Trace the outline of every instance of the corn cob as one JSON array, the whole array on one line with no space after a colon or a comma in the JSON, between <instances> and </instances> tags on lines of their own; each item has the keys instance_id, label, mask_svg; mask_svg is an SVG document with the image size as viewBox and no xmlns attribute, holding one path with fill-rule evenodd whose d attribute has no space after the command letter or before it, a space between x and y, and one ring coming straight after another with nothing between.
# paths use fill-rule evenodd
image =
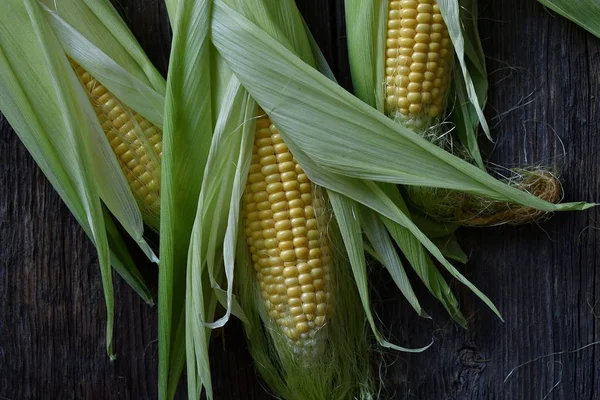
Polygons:
<instances>
[{"instance_id":1,"label":"corn cob","mask_svg":"<svg viewBox=\"0 0 600 400\"><path fill-rule=\"evenodd\" d=\"M162 156L162 131L139 114L122 103L82 67L71 60L71 64L84 88L91 102L106 136L123 172L147 224L158 230L158 220L160 213L160 160Z\"/></svg>"},{"instance_id":2,"label":"corn cob","mask_svg":"<svg viewBox=\"0 0 600 400\"><path fill-rule=\"evenodd\" d=\"M386 93L385 106L387 115L413 128L424 129L441 117L449 84L453 54L451 40L436 0L390 0L389 4L388 27L386 45Z\"/></svg>"},{"instance_id":3,"label":"corn cob","mask_svg":"<svg viewBox=\"0 0 600 400\"><path fill-rule=\"evenodd\" d=\"M448 30L436 0L389 0L388 7L385 70L386 87L385 108L387 115L419 133L431 130L428 139L444 148L440 139L445 136L438 124L443 115L452 71L453 49ZM439 220L457 222L471 226L486 226L505 223L522 224L542 217L544 213L538 210L512 205L508 203L489 201L479 197L441 189L418 187L409 187L408 192L413 204L429 215ZM561 194L560 183L551 173L543 170L522 171L522 177L511 183L516 187L533 194L549 202L558 203Z\"/></svg>"},{"instance_id":4,"label":"corn cob","mask_svg":"<svg viewBox=\"0 0 600 400\"><path fill-rule=\"evenodd\" d=\"M244 199L245 233L264 304L269 315L282 330L294 347L294 351L301 352L317 345L317 335L323 330L331 304L330 293L330 250L325 230L326 221L322 201L315 192L315 188L290 152L276 127L263 111L259 109L251 164Z\"/></svg>"}]
</instances>

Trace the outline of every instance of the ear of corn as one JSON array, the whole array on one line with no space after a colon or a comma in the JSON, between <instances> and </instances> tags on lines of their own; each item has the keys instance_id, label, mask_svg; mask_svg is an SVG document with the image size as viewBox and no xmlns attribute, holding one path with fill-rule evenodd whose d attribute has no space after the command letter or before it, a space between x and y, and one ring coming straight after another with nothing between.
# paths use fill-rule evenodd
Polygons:
<instances>
[{"instance_id":1,"label":"ear of corn","mask_svg":"<svg viewBox=\"0 0 600 400\"><path fill-rule=\"evenodd\" d=\"M447 27L438 4L436 0L389 0L388 7L385 78L387 95L385 102L387 115L420 133L441 147L460 155L460 150L449 140L451 132L439 125L449 83L453 50ZM505 202L487 201L479 197L463 196L457 192L420 187L408 188L409 195L413 204L428 215L438 220L456 222L464 225L481 226L503 223L516 224L527 223L544 215L544 213L527 207L510 206ZM524 172L514 180L514 185L522 190L529 191L549 202L557 202L561 194L560 184L553 174L538 169ZM455 85L457 98L461 91L460 85ZM458 53L459 62L464 66L464 62ZM472 148L468 138L465 145Z\"/></svg>"},{"instance_id":2,"label":"ear of corn","mask_svg":"<svg viewBox=\"0 0 600 400\"><path fill-rule=\"evenodd\" d=\"M118 15L109 2L93 2L93 13L84 0L74 5L71 1L55 0L48 2L49 8L37 1L6 0L0 3L0 89L3 94L0 99L0 109L48 179L97 248L102 276L107 310L107 350L112 357L113 304L111 264L147 302L152 303L152 297L133 261L114 218L154 262L158 260L144 239L142 217L108 142L104 137L98 119L65 55L66 52L87 64L91 58L98 69L104 69L103 77L125 90L127 80L131 88L132 82L142 82L141 91L154 101L162 96L149 82L160 84L156 77L160 77ZM81 33L61 18L67 14L79 23ZM137 109L136 102L129 102L127 108L133 110ZM54 7L69 11L60 14L54 13ZM61 23L64 29L58 33L56 23ZM84 42L78 42L79 38L91 33ZM153 78L143 81L144 71ZM113 74L107 64L119 70ZM128 58L131 63L125 59L130 52L136 54ZM104 39L101 44L95 42L99 37Z\"/></svg>"},{"instance_id":3,"label":"ear of corn","mask_svg":"<svg viewBox=\"0 0 600 400\"><path fill-rule=\"evenodd\" d=\"M262 377L276 394L288 400L335 398L371 399L373 395L369 358L369 336L365 328L365 316L362 311L356 287L335 219L325 191L312 183L285 143L280 132L263 110L258 110L252 155L242 206L244 210L243 221L245 241L240 243L238 257L241 262L237 275L238 296L247 316L246 329L251 352Z\"/></svg>"},{"instance_id":4,"label":"ear of corn","mask_svg":"<svg viewBox=\"0 0 600 400\"><path fill-rule=\"evenodd\" d=\"M156 257L144 239L144 222L154 230L158 230L159 221L157 197L161 179L156 179L160 173L160 129L162 125L164 105L164 80L150 62L129 30L109 2L84 0L74 5L65 0L40 2L46 20L59 42L63 51L68 57L96 115L89 118L89 134L83 134L96 174L95 182L104 203L127 232L150 258L156 262ZM113 146L121 151L130 143L137 153L129 152L123 153L124 159L115 154ZM106 122L112 118L118 126L111 127ZM100 97L108 102L100 108Z\"/></svg>"},{"instance_id":5,"label":"ear of corn","mask_svg":"<svg viewBox=\"0 0 600 400\"><path fill-rule=\"evenodd\" d=\"M157 230L159 226L160 206L160 161L162 154L162 130L156 127L139 114L125 105L114 96L99 82L80 66L71 60L72 66L84 88L90 100L108 141L115 155L148 225Z\"/></svg>"},{"instance_id":6,"label":"ear of corn","mask_svg":"<svg viewBox=\"0 0 600 400\"><path fill-rule=\"evenodd\" d=\"M438 5L435 0L390 0L389 5L387 28L385 80L386 89L385 108L388 115L415 129L423 130L440 120L447 95L452 67L452 44Z\"/></svg>"},{"instance_id":7,"label":"ear of corn","mask_svg":"<svg viewBox=\"0 0 600 400\"><path fill-rule=\"evenodd\" d=\"M469 153L471 159L484 169L477 141L477 130L480 125L489 137L489 131L482 112L487 96L487 80L484 56L477 30L477 2L472 0L461 0L440 4L434 1L411 1L371 0L366 2L358 0L345 1L350 66L356 95L368 104L422 134L424 130L435 126L446 116L445 109L448 105L453 111L451 118L455 126L454 132L456 137ZM403 77L402 70L409 73L413 55L418 53L410 40L417 38L416 25L422 25L420 30L434 24L416 22L414 36L410 26L421 13L421 19L438 18L448 15L453 16L450 25L452 29L442 29L442 36L446 30L452 42L460 42L459 48L444 53L451 53L449 65L439 77L428 76L442 84L443 77L454 71L452 85L442 85L441 112L437 117L429 117L422 110L429 107L421 102L421 116L411 115L410 110L401 113L393 106L386 107L384 103L389 96L393 96L392 101L405 97L404 104L416 111L418 103L408 101L409 83L415 83ZM432 40L431 32L418 37L427 40L426 44L416 45L418 50L437 46L435 34ZM390 72L401 77L397 83L385 75ZM410 59L401 57L400 50L411 54ZM407 26L394 29L402 18ZM423 10L432 7L432 12L419 13L419 6ZM421 87L430 85L424 75ZM398 38L387 38L389 32ZM433 58L442 53L434 51ZM403 50L400 41L406 45ZM419 81L420 76L412 75ZM435 106L433 114L438 114ZM443 21L447 27L449 21ZM409 66L400 64L409 62ZM416 89L420 85L411 85ZM429 96L425 94L426 103ZM402 33L408 37L402 38Z\"/></svg>"},{"instance_id":8,"label":"ear of corn","mask_svg":"<svg viewBox=\"0 0 600 400\"><path fill-rule=\"evenodd\" d=\"M206 31L187 31L189 21L207 20L208 12L203 1L181 3L175 31L167 101L178 112L166 113L163 164L167 160L169 147L183 139L178 133L187 131L193 137L201 133L196 117L202 97L197 96L211 87L210 106L216 118L208 157L193 155L210 174L197 174L194 179L201 186L193 229L187 237L181 230L173 237L161 241L161 270L169 271L176 258L165 254L187 246L189 253L176 252L188 257L185 325L188 386L194 394L205 388L208 398L212 398L207 340L211 328L224 325L230 313L240 316L244 322L251 350L261 374L275 393L288 399L357 398L366 399L372 392L368 357L369 337L364 329L364 317L345 256L335 244L335 225L317 186L310 183L272 123L263 111L244 112L242 98L251 99L235 77L230 78L230 87L221 104L216 104L219 81L210 81L208 86L199 86L205 77L214 74L205 67L219 64L219 59L205 60L216 55L203 46ZM312 64L313 47L293 1L262 1L250 2L233 0L264 23L272 23L272 16L294 16L292 24L271 25L268 30L289 48L305 42L304 52ZM170 379L179 375L175 357L182 343L175 334L179 324L176 312L181 292L169 288L182 284L176 270L162 285L173 304L160 309L163 315L172 314L172 321L162 320L161 363L164 372L160 385L161 397L168 398L175 383ZM162 228L169 225L184 226L184 213L163 213ZM213 322L215 303L221 303L226 309L225 316ZM229 290L234 264L236 281L236 297L231 296ZM270 210L272 218L257 223L254 208L266 217ZM192 85L182 81L181 76L199 76ZM162 175L163 182L174 178L172 171ZM338 301L349 307L336 310L333 303ZM189 169L178 157L170 162ZM265 267L268 250L270 262L280 263ZM302 36L287 35L287 27ZM185 63L184 59L197 60L197 64Z\"/></svg>"},{"instance_id":9,"label":"ear of corn","mask_svg":"<svg viewBox=\"0 0 600 400\"><path fill-rule=\"evenodd\" d=\"M264 303L270 317L274 319L295 347L299 349L317 346L317 336L324 334L328 310L331 301L329 288L331 252L324 227L327 222L322 201L315 195L313 185L292 155L277 129L263 111L259 109L259 116L256 122L256 131L249 177L244 198L244 217L246 238Z\"/></svg>"}]
</instances>

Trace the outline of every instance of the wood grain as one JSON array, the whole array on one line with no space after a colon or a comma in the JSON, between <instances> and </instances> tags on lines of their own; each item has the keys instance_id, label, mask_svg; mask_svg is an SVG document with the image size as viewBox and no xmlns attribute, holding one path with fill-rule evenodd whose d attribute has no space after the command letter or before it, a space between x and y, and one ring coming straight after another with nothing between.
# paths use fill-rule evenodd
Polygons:
<instances>
[{"instance_id":1,"label":"wood grain","mask_svg":"<svg viewBox=\"0 0 600 400\"><path fill-rule=\"evenodd\" d=\"M597 210L557 215L538 226L493 228L461 231L462 240L472 259L461 271L494 300L506 319L503 323L461 285L454 285L471 326L468 331L457 327L417 284L432 320L418 319L379 269L373 268L373 295L388 336L403 345L418 347L434 340L430 350L422 354L382 354L385 399L599 399L600 353L597 346L583 347L600 339L599 246ZM115 278L117 330L114 343L119 359L109 362L104 349L105 312L95 250L3 118L0 117L0 376L0 399L156 399L157 359L156 308L147 307L121 280ZM572 24L547 12L534 1L504 0L480 0L480 26L492 84L487 115L492 121L495 144L485 146L492 163L503 166L544 165L554 167L564 182L565 200L598 199L600 184L595 151L600 148L598 96L600 88L600 42ZM211 343L216 399L271 399L255 375L239 323L232 323ZM299 6L342 85L351 88L346 55L342 0L298 0ZM122 0L116 5L161 73L166 73L169 52L170 30L162 1ZM186 398L184 383L176 397ZM547 357L528 363L509 374L515 367L543 356ZM156 274L149 265L147 273Z\"/></svg>"}]
</instances>

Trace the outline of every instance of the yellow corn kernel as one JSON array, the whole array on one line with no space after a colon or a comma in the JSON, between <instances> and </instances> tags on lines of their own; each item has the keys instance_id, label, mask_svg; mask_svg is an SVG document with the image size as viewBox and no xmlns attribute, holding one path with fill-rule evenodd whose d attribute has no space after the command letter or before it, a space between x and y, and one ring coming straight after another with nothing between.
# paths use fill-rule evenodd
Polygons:
<instances>
[{"instance_id":1,"label":"yellow corn kernel","mask_svg":"<svg viewBox=\"0 0 600 400\"><path fill-rule=\"evenodd\" d=\"M444 103L450 79L453 53L451 41L436 0L389 0L389 7L385 70L386 93L385 106L387 115L417 128L427 128L431 121L441 117Z\"/></svg>"},{"instance_id":2,"label":"yellow corn kernel","mask_svg":"<svg viewBox=\"0 0 600 400\"><path fill-rule=\"evenodd\" d=\"M83 68L71 60L71 64L84 88L91 102L106 136L119 162L121 169L144 216L145 221L154 228L158 230L158 218L160 214L160 160L162 156L162 131L136 112L123 104L115 97L100 83Z\"/></svg>"},{"instance_id":3,"label":"yellow corn kernel","mask_svg":"<svg viewBox=\"0 0 600 400\"><path fill-rule=\"evenodd\" d=\"M323 211L322 201L314 194L315 188L283 142L279 132L264 111L259 110L250 171L244 197L244 214L245 234L264 303L268 313L292 343L297 352L317 345L317 335L326 323L329 300L330 249L325 232L326 218ZM270 285L276 280L282 281L282 286ZM315 290L314 282L319 282L319 293ZM254 210L266 210L265 214L257 214Z\"/></svg>"}]
</instances>

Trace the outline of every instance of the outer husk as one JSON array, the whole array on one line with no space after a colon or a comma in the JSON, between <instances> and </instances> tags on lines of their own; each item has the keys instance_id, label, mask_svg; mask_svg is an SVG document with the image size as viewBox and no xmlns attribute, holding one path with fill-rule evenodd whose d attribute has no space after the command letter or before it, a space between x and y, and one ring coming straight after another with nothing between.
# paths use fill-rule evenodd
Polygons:
<instances>
[{"instance_id":1,"label":"outer husk","mask_svg":"<svg viewBox=\"0 0 600 400\"><path fill-rule=\"evenodd\" d=\"M596 36L600 38L600 3L595 0L579 0L575 1L565 0L537 0L543 5L574 22Z\"/></svg>"},{"instance_id":2,"label":"outer husk","mask_svg":"<svg viewBox=\"0 0 600 400\"><path fill-rule=\"evenodd\" d=\"M158 260L144 238L142 217L84 91L68 62L67 54L78 57L83 65L92 58L98 61L97 68L103 70L105 79L114 78L113 89L136 93L138 82L142 82L141 90L161 107L161 79L123 22L108 1L82 1L71 7L72 3L64 0L55 0L44 3L33 1L7 0L0 4L0 109L46 176L95 245L98 252L107 309L107 351L113 357L112 336L114 314L111 264L147 302L152 303L152 298L137 269L115 223L115 218L152 261ZM137 105L136 96L130 96L132 100L128 105L135 109ZM75 21L79 24L76 29L70 24ZM139 103L148 105L148 99Z\"/></svg>"}]
</instances>

